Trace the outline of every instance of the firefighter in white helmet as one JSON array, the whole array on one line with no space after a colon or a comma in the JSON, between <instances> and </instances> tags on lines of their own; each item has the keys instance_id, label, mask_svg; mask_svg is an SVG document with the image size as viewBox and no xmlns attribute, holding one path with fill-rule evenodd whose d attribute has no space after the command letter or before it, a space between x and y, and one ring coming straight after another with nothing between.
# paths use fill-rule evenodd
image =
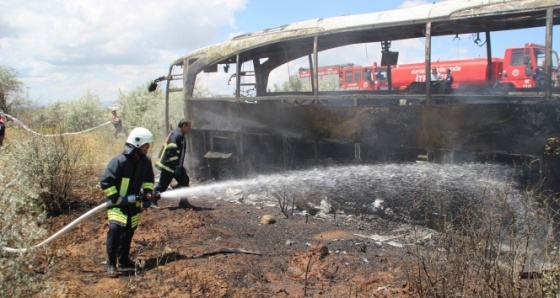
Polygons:
<instances>
[{"instance_id":1,"label":"firefighter in white helmet","mask_svg":"<svg viewBox=\"0 0 560 298\"><path fill-rule=\"evenodd\" d=\"M137 127L132 130L126 141L124 151L110 161L100 181L100 185L105 195L108 208L108 215L109 227L106 246L107 256L107 273L109 277L118 277L118 270L135 269L135 263L131 261L129 255L132 238L140 220L142 208L148 208L153 198L154 174L150 159L146 155L154 139L152 133L146 128Z\"/></svg>"}]
</instances>

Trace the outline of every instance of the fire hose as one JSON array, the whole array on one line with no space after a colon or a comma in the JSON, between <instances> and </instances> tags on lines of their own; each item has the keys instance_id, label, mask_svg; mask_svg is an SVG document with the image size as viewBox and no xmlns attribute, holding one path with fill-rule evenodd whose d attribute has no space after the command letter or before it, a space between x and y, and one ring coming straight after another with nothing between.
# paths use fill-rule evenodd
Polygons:
<instances>
[{"instance_id":1,"label":"fire hose","mask_svg":"<svg viewBox=\"0 0 560 298\"><path fill-rule=\"evenodd\" d=\"M98 206L90 210L69 224L47 239L40 243L36 245L26 248L19 248L1 247L1 251L12 253L23 253L28 252L41 247L42 246L48 244L52 242L71 229L75 226L98 212L107 208L107 203L103 203Z\"/></svg>"},{"instance_id":2,"label":"fire hose","mask_svg":"<svg viewBox=\"0 0 560 298\"><path fill-rule=\"evenodd\" d=\"M70 230L77 225L100 211L107 209L108 205L104 202L85 213L45 240L38 244L30 247L22 248L0 247L0 251L11 253L23 253L32 251L52 242ZM141 201L141 196L139 196L139 197Z\"/></svg>"},{"instance_id":3,"label":"fire hose","mask_svg":"<svg viewBox=\"0 0 560 298\"><path fill-rule=\"evenodd\" d=\"M83 133L91 131L99 128L112 123L111 121L106 122L95 127L87 129L82 131L74 132L69 132L58 134L42 134L32 130L21 121L18 119L8 114L3 113L5 116L11 119L26 130L34 134L45 137L52 137L61 136L74 135Z\"/></svg>"}]
</instances>

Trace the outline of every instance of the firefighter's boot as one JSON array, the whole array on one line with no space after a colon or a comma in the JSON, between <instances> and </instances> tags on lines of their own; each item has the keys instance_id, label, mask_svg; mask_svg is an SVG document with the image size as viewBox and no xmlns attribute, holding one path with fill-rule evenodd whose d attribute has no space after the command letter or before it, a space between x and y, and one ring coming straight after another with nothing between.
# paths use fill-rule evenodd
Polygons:
<instances>
[{"instance_id":1,"label":"firefighter's boot","mask_svg":"<svg viewBox=\"0 0 560 298\"><path fill-rule=\"evenodd\" d=\"M181 198L179 202L179 207L185 209L194 209L194 206L190 204L190 203L187 198Z\"/></svg>"},{"instance_id":2,"label":"firefighter's boot","mask_svg":"<svg viewBox=\"0 0 560 298\"><path fill-rule=\"evenodd\" d=\"M107 276L111 278L117 278L118 276L118 272L116 266L116 256L108 256L107 263Z\"/></svg>"},{"instance_id":3,"label":"firefighter's boot","mask_svg":"<svg viewBox=\"0 0 560 298\"><path fill-rule=\"evenodd\" d=\"M128 256L124 256L124 257L119 258L118 267L119 270L133 270L136 268L135 264Z\"/></svg>"}]
</instances>

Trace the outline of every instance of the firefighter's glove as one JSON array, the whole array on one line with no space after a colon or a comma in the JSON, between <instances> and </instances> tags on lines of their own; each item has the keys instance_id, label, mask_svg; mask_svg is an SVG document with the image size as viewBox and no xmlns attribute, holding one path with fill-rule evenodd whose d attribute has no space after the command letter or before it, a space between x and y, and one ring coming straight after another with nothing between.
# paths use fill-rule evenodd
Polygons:
<instances>
[{"instance_id":1,"label":"firefighter's glove","mask_svg":"<svg viewBox=\"0 0 560 298\"><path fill-rule=\"evenodd\" d=\"M158 204L156 203L161 199L161 195L160 192L156 191L152 193L149 193L147 196L148 200L149 198L149 203L148 207L150 207L150 206L155 208L159 208ZM146 206L145 208L147 208Z\"/></svg>"},{"instance_id":2,"label":"firefighter's glove","mask_svg":"<svg viewBox=\"0 0 560 298\"><path fill-rule=\"evenodd\" d=\"M116 205L125 206L129 204L133 204L135 203L137 199L136 195L130 195L123 197L119 198L115 204Z\"/></svg>"},{"instance_id":3,"label":"firefighter's glove","mask_svg":"<svg viewBox=\"0 0 560 298\"><path fill-rule=\"evenodd\" d=\"M174 177L177 177L181 176L182 172L182 166L176 166L174 169Z\"/></svg>"},{"instance_id":4,"label":"firefighter's glove","mask_svg":"<svg viewBox=\"0 0 560 298\"><path fill-rule=\"evenodd\" d=\"M147 199L146 199L142 201L142 208L145 209L149 208L151 206L152 202L151 200Z\"/></svg>"}]
</instances>

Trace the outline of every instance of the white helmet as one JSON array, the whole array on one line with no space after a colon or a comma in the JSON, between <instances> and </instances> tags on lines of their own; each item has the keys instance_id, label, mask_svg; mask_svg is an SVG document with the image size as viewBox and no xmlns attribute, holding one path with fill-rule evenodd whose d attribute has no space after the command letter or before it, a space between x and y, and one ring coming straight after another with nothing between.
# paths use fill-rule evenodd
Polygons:
<instances>
[{"instance_id":1,"label":"white helmet","mask_svg":"<svg viewBox=\"0 0 560 298\"><path fill-rule=\"evenodd\" d=\"M127 143L135 147L135 148L139 148L143 146L144 144L149 143L154 141L154 139L153 135L148 129L141 127L137 127L132 130L127 139L126 142Z\"/></svg>"}]
</instances>

